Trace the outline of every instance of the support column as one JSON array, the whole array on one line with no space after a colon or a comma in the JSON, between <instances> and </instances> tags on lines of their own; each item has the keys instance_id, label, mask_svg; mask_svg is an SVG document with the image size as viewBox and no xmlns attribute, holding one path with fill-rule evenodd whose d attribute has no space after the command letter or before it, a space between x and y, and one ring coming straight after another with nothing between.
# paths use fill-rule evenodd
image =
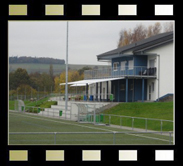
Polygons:
<instances>
[{"instance_id":1,"label":"support column","mask_svg":"<svg viewBox=\"0 0 183 166\"><path fill-rule=\"evenodd\" d=\"M119 79L118 82L118 103L119 101L120 95L120 91L119 88L120 90L119 83Z\"/></svg>"},{"instance_id":2,"label":"support column","mask_svg":"<svg viewBox=\"0 0 183 166\"><path fill-rule=\"evenodd\" d=\"M101 102L101 98L102 88L102 82L100 82L100 100Z\"/></svg>"},{"instance_id":3,"label":"support column","mask_svg":"<svg viewBox=\"0 0 183 166\"><path fill-rule=\"evenodd\" d=\"M107 92L106 90L107 94L107 102L109 97L108 90L108 80L106 83Z\"/></svg>"},{"instance_id":4,"label":"support column","mask_svg":"<svg viewBox=\"0 0 183 166\"><path fill-rule=\"evenodd\" d=\"M128 78L126 78L126 102L128 102Z\"/></svg>"},{"instance_id":5,"label":"support column","mask_svg":"<svg viewBox=\"0 0 183 166\"><path fill-rule=\"evenodd\" d=\"M96 99L98 102L98 83L96 83Z\"/></svg>"},{"instance_id":6,"label":"support column","mask_svg":"<svg viewBox=\"0 0 183 166\"><path fill-rule=\"evenodd\" d=\"M88 83L86 83L86 100L88 100Z\"/></svg>"},{"instance_id":7,"label":"support column","mask_svg":"<svg viewBox=\"0 0 183 166\"><path fill-rule=\"evenodd\" d=\"M144 102L144 78L142 78L142 102Z\"/></svg>"}]
</instances>

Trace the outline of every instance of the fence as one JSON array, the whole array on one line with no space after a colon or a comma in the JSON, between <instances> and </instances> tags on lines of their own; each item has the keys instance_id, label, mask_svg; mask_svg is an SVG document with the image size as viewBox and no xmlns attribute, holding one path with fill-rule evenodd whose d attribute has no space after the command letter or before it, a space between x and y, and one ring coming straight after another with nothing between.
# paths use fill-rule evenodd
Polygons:
<instances>
[{"instance_id":1,"label":"fence","mask_svg":"<svg viewBox=\"0 0 183 166\"><path fill-rule=\"evenodd\" d=\"M24 143L22 142L29 144L35 144L35 142L39 144L39 140L42 144L44 141L47 145L47 143L52 144L114 144L112 145L121 144L169 144L169 145L173 144L173 142L172 138L173 132L164 132L162 133L167 134L166 139L164 135L164 137L159 137L162 135L157 135L161 133L159 132L146 132L148 133L140 132L10 132L9 134L10 140L9 138L10 144L13 144L13 142ZM21 137L16 137L18 135Z\"/></svg>"},{"instance_id":2,"label":"fence","mask_svg":"<svg viewBox=\"0 0 183 166\"><path fill-rule=\"evenodd\" d=\"M88 104L74 103L77 105L78 109L78 113L72 114L72 110L71 106L68 106L68 111L62 111L65 109L64 106L59 108L44 108L32 106L25 106L21 104L17 107L17 111L32 113L39 115L45 116L63 118L72 120L73 118L79 122L91 123L96 124L114 125L117 127L122 128L129 127L127 128L133 130L136 128L143 129L147 132L149 130L160 131L161 133L164 131L173 131L173 125L174 121L161 119L148 118L136 117L117 115L107 114L103 114L99 111L106 105L101 103L101 105L97 106L93 103Z\"/></svg>"},{"instance_id":3,"label":"fence","mask_svg":"<svg viewBox=\"0 0 183 166\"><path fill-rule=\"evenodd\" d=\"M95 115L96 123L104 123L110 125L115 125L121 127L119 128L128 127L128 129L134 130L134 128L139 128L144 129L147 133L147 130L164 131L173 131L173 122L175 121L161 119L147 118L138 117L124 116L120 115L104 114L99 113ZM94 117L89 118L92 120L93 122L94 118ZM90 114L90 116L93 116L93 114Z\"/></svg>"},{"instance_id":4,"label":"fence","mask_svg":"<svg viewBox=\"0 0 183 166\"><path fill-rule=\"evenodd\" d=\"M156 75L156 67L150 68L145 67L147 66L134 66L130 68L131 67L122 67L118 66L120 67L108 67L103 69L85 70L84 73L84 79L89 79L106 78L112 78L126 76L134 76L139 77L146 76L155 77Z\"/></svg>"},{"instance_id":5,"label":"fence","mask_svg":"<svg viewBox=\"0 0 183 166\"><path fill-rule=\"evenodd\" d=\"M64 119L68 119L71 120L72 116L74 117L78 115L75 114L71 114L71 110L72 109L68 108L68 111L63 111L63 109L61 108L45 108L41 107L29 106L22 106L21 108L21 112L24 113L31 113L35 115L50 117L55 117Z\"/></svg>"}]
</instances>

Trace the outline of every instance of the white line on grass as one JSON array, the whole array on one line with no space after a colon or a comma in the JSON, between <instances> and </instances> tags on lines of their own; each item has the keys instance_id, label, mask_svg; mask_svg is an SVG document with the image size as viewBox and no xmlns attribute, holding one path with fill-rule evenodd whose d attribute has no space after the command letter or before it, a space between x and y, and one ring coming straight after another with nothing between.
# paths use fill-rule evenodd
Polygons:
<instances>
[{"instance_id":1,"label":"white line on grass","mask_svg":"<svg viewBox=\"0 0 183 166\"><path fill-rule=\"evenodd\" d=\"M48 121L59 123L70 125L75 125L76 126L89 128L94 129L108 131L112 132L116 132L116 131L104 129L92 127L80 125L72 123L62 122L49 119L44 119L36 117L29 116L23 115L18 114L20 115L16 115L16 113L14 114L13 112L13 115L27 117L35 119L39 119L43 120Z\"/></svg>"},{"instance_id":2,"label":"white line on grass","mask_svg":"<svg viewBox=\"0 0 183 166\"><path fill-rule=\"evenodd\" d=\"M134 134L127 134L129 135L133 135L134 136L147 138L152 139L163 141L169 142L169 140L168 140L157 138L146 136Z\"/></svg>"},{"instance_id":3,"label":"white line on grass","mask_svg":"<svg viewBox=\"0 0 183 166\"><path fill-rule=\"evenodd\" d=\"M102 130L107 131L114 132L118 132L116 131L105 129L92 127L80 125L77 124L64 122L56 121L49 119L44 119L36 117L29 116L23 115L18 114L20 115L16 115L16 112L15 114L11 112L11 114L18 116L28 117L31 118L35 119L39 119L47 121L49 121L57 123L61 123L71 125L79 126L80 127L84 127L92 129ZM145 136L133 134L126 133L124 134L131 135L139 137L144 137L145 138L158 140L163 141L169 142L169 140L157 138Z\"/></svg>"}]
</instances>

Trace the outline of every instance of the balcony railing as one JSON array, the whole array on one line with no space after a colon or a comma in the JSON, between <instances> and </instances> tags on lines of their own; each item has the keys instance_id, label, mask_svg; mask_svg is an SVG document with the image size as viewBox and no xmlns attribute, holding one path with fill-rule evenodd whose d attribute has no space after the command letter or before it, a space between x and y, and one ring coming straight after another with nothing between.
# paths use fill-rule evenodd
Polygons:
<instances>
[{"instance_id":1,"label":"balcony railing","mask_svg":"<svg viewBox=\"0 0 183 166\"><path fill-rule=\"evenodd\" d=\"M142 66L135 66L133 67L115 67L117 68L112 67L102 68L104 69L87 70L84 71L84 79L91 79L108 78L113 78L126 76L143 77L156 77L156 67L150 68L149 68Z\"/></svg>"}]
</instances>

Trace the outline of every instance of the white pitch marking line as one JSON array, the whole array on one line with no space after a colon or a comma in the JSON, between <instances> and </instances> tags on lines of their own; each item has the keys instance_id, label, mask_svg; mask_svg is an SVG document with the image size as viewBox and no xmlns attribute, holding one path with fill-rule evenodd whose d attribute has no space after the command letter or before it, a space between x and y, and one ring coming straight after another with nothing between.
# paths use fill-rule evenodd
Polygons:
<instances>
[{"instance_id":1,"label":"white pitch marking line","mask_svg":"<svg viewBox=\"0 0 183 166\"><path fill-rule=\"evenodd\" d=\"M129 135L133 135L138 137L142 137L152 139L164 141L169 142L169 140L162 139L158 138L150 137L141 135L131 134L127 134Z\"/></svg>"},{"instance_id":2,"label":"white pitch marking line","mask_svg":"<svg viewBox=\"0 0 183 166\"><path fill-rule=\"evenodd\" d=\"M20 115L20 116L29 117L29 118L33 118L33 119L41 119L41 120L45 120L45 121L52 121L52 122L56 122L56 123L63 123L63 124L68 124L68 125L75 125L75 126L79 126L79 127L86 127L86 128L91 128L92 129L104 130L104 131L117 132L112 130L102 129L101 128L95 128L96 127L82 126L82 125L78 125L78 124L72 124L72 123L60 122L60 121L54 121L54 120L50 120L50 119L42 119L42 118L38 118L38 117L32 117L32 116ZM15 115L17 116L16 113L14 114ZM11 113L12 114L12 113ZM18 115L19 116L19 115Z\"/></svg>"},{"instance_id":3,"label":"white pitch marking line","mask_svg":"<svg viewBox=\"0 0 183 166\"><path fill-rule=\"evenodd\" d=\"M78 126L83 127L94 129L108 131L112 132L116 132L116 131L104 129L92 127L86 126L84 126L76 124L69 123L56 121L48 119L44 119L36 117L29 116L23 115L19 115L22 116L27 117L35 119L39 119L47 121L53 121L51 122L61 123L65 124ZM157 138L145 136L141 136L134 134L132 134L124 133L128 135L133 135L138 137L142 137L152 139L164 141L169 142L168 140ZM14 116L16 113L14 114L13 112ZM12 115L12 112L11 113Z\"/></svg>"}]
</instances>

